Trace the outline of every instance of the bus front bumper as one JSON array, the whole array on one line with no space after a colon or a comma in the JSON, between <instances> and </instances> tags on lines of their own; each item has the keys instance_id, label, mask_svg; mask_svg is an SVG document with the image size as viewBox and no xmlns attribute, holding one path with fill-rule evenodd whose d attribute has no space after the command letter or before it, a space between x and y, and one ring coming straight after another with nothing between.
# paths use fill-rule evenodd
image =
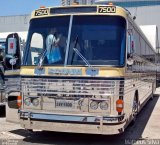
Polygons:
<instances>
[{"instance_id":1,"label":"bus front bumper","mask_svg":"<svg viewBox=\"0 0 160 145\"><path fill-rule=\"evenodd\" d=\"M126 124L125 115L126 114L115 116L98 116L78 115L73 115L69 114L64 115L60 114L56 114L38 113L22 111L23 110L19 111L20 119L21 126L27 129L33 129L44 130L62 132L67 132L80 133L99 134L118 134L123 132Z\"/></svg>"}]
</instances>

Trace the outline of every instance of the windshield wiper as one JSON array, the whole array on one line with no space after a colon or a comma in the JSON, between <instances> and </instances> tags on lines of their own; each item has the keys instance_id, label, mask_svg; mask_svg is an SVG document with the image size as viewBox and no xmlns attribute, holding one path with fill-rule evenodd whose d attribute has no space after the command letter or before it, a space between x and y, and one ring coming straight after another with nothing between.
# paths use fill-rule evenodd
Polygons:
<instances>
[{"instance_id":1,"label":"windshield wiper","mask_svg":"<svg viewBox=\"0 0 160 145\"><path fill-rule=\"evenodd\" d=\"M39 56L39 61L37 66L38 66L40 69L42 65L47 52L46 48L43 53Z\"/></svg>"},{"instance_id":2,"label":"windshield wiper","mask_svg":"<svg viewBox=\"0 0 160 145\"><path fill-rule=\"evenodd\" d=\"M73 48L74 52L76 52L77 55L84 61L87 66L91 67L90 63L88 61L80 52L77 48L78 41L78 37L77 35L74 46ZM76 53L73 53L71 61L71 65L73 62L73 61L75 54Z\"/></svg>"}]
</instances>

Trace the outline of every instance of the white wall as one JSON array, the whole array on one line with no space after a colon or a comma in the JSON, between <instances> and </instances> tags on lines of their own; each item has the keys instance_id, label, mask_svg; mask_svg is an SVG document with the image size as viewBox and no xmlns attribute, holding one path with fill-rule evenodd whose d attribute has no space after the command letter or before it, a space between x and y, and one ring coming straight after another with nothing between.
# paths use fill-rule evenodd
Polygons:
<instances>
[{"instance_id":1,"label":"white wall","mask_svg":"<svg viewBox=\"0 0 160 145\"><path fill-rule=\"evenodd\" d=\"M30 15L21 15L17 16L1 16L0 19L0 33L5 32L16 32L23 31L27 31L29 26Z\"/></svg>"}]
</instances>

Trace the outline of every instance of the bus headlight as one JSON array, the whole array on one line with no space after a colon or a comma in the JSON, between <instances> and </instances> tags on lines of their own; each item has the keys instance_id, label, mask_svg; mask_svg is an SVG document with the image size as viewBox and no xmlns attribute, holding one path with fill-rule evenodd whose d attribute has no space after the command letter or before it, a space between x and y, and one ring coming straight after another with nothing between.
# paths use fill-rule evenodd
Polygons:
<instances>
[{"instance_id":1,"label":"bus headlight","mask_svg":"<svg viewBox=\"0 0 160 145\"><path fill-rule=\"evenodd\" d=\"M98 107L98 102L94 101L93 100L90 104L90 108L94 110L96 110Z\"/></svg>"},{"instance_id":2,"label":"bus headlight","mask_svg":"<svg viewBox=\"0 0 160 145\"><path fill-rule=\"evenodd\" d=\"M30 98L26 98L24 101L24 103L26 106L30 106L31 104L31 99Z\"/></svg>"},{"instance_id":3,"label":"bus headlight","mask_svg":"<svg viewBox=\"0 0 160 145\"><path fill-rule=\"evenodd\" d=\"M32 102L33 106L38 106L39 104L39 100L38 99L34 99Z\"/></svg>"},{"instance_id":4,"label":"bus headlight","mask_svg":"<svg viewBox=\"0 0 160 145\"><path fill-rule=\"evenodd\" d=\"M106 101L104 101L100 103L100 108L103 110L107 110L109 105L108 104Z\"/></svg>"}]
</instances>

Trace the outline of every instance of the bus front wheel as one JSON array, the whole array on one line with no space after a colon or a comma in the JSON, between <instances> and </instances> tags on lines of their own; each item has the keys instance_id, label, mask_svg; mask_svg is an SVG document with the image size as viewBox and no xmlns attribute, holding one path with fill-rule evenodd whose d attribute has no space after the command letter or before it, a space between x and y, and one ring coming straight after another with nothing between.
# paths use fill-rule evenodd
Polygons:
<instances>
[{"instance_id":1,"label":"bus front wheel","mask_svg":"<svg viewBox=\"0 0 160 145\"><path fill-rule=\"evenodd\" d=\"M140 106L138 96L138 92L136 92L134 97L132 109L132 114L133 118L131 122L131 126L132 125L135 123L137 116L137 115L139 111Z\"/></svg>"}]
</instances>

